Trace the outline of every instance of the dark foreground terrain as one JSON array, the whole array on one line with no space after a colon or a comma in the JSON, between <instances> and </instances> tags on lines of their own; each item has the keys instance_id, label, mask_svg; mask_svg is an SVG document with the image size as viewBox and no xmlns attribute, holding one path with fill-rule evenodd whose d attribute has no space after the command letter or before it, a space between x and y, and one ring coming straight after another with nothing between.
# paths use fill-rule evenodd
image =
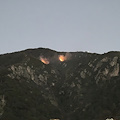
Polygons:
<instances>
[{"instance_id":1,"label":"dark foreground terrain","mask_svg":"<svg viewBox=\"0 0 120 120\"><path fill-rule=\"evenodd\" d=\"M83 52L72 52L68 53L62 52L58 52L48 49L40 48L38 49L31 49L19 52L4 55L0 55L0 120L48 120L53 118L57 118L61 120L106 120L106 118L113 118L116 120L120 120L120 52L111 52L103 54L99 54ZM60 54L62 56L60 59Z\"/></svg>"}]
</instances>

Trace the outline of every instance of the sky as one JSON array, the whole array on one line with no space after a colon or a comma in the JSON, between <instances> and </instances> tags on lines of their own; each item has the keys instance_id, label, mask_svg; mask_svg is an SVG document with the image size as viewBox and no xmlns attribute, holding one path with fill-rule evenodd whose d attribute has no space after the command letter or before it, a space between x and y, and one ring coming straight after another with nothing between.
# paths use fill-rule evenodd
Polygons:
<instances>
[{"instance_id":1,"label":"sky","mask_svg":"<svg viewBox=\"0 0 120 120\"><path fill-rule=\"evenodd\" d=\"M0 54L9 53L24 50L30 48L40 48L38 47L49 48L58 51L74 52L75 51L87 51L97 53L105 53L109 51L120 51L120 0L0 0Z\"/></svg>"}]
</instances>

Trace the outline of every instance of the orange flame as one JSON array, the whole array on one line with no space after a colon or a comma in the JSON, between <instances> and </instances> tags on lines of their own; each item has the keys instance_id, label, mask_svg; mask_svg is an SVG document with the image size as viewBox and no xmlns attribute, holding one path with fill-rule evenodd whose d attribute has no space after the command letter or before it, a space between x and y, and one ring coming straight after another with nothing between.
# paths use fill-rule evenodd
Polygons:
<instances>
[{"instance_id":1,"label":"orange flame","mask_svg":"<svg viewBox=\"0 0 120 120\"><path fill-rule=\"evenodd\" d=\"M60 61L62 62L66 60L66 57L64 55L60 55L59 58Z\"/></svg>"},{"instance_id":2,"label":"orange flame","mask_svg":"<svg viewBox=\"0 0 120 120\"><path fill-rule=\"evenodd\" d=\"M41 62L43 62L45 64L49 64L49 60L46 58L40 57Z\"/></svg>"}]
</instances>

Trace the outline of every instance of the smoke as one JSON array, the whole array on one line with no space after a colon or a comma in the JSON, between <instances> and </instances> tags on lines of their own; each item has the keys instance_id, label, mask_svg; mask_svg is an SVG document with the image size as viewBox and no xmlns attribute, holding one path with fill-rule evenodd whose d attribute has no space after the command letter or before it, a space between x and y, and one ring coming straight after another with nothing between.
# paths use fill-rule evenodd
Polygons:
<instances>
[{"instance_id":1,"label":"smoke","mask_svg":"<svg viewBox=\"0 0 120 120\"><path fill-rule=\"evenodd\" d=\"M72 54L68 52L65 54L66 61L67 60L69 60L72 56Z\"/></svg>"}]
</instances>

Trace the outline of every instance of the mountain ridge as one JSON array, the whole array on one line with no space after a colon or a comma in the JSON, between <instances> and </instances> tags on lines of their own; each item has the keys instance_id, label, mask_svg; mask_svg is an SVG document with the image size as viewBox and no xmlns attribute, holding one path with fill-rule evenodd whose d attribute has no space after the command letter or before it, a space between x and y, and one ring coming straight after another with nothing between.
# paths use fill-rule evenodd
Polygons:
<instances>
[{"instance_id":1,"label":"mountain ridge","mask_svg":"<svg viewBox=\"0 0 120 120\"><path fill-rule=\"evenodd\" d=\"M120 103L119 91L120 81L119 69L120 65L120 52L116 52L114 51L103 54L90 53L86 52L58 52L53 50L42 48L36 49L29 49L22 51L4 55L0 55L0 95L0 119L3 120L7 119L12 120L26 120L30 119L35 120L47 120L51 119L56 118L63 120L71 120L75 119L77 120L81 119L88 120L94 120L96 119L101 120L113 117L118 120L120 115L119 111Z\"/></svg>"}]
</instances>

